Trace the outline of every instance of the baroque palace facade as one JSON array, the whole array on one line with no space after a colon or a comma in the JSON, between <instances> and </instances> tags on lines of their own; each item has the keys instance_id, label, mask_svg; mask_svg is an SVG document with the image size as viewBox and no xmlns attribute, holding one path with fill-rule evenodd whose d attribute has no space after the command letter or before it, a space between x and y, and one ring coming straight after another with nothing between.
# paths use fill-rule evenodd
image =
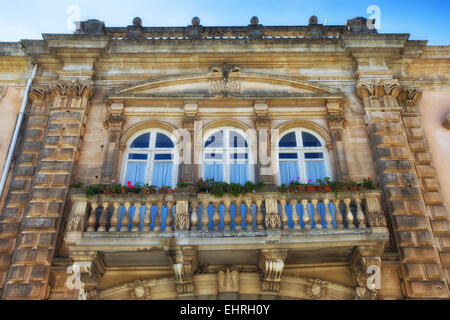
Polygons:
<instances>
[{"instance_id":1,"label":"baroque palace facade","mask_svg":"<svg viewBox=\"0 0 450 320\"><path fill-rule=\"evenodd\" d=\"M450 227L449 223L450 175L450 47L427 45L427 41L409 40L409 34L382 34L370 27L374 23L363 18L349 19L345 25L323 26L314 15L306 26L263 26L255 16L246 27L206 27L196 17L188 27L143 27L139 17L128 27L107 27L99 20L82 21L74 34L43 34L43 40L23 40L17 43L0 43L0 107L1 111L0 166L6 170L1 201L0 230L0 299L429 299L450 297ZM104 193L87 195L83 188L71 188L80 181L84 186L117 183L176 187L180 179L190 184L206 178L229 183L264 182L257 191L235 196L204 193L190 186L176 189L174 193ZM328 178L339 181L371 179L380 184L374 189L302 192L279 192L278 186L292 182L311 183Z\"/></svg>"}]
</instances>

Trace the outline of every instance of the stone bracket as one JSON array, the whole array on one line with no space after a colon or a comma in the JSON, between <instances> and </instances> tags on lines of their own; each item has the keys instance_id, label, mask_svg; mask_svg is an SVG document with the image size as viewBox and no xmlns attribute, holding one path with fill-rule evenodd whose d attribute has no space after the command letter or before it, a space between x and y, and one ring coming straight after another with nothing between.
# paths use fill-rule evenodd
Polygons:
<instances>
[{"instance_id":1,"label":"stone bracket","mask_svg":"<svg viewBox=\"0 0 450 320\"><path fill-rule=\"evenodd\" d=\"M101 257L98 252L94 251L88 251L86 252L80 251L76 252L71 252L71 257L73 260L73 268L74 272L79 272L80 276L80 280L81 286L80 285L78 296L79 300L85 300L93 298L95 296L99 281L100 281L105 271L105 265Z\"/></svg>"},{"instance_id":2,"label":"stone bracket","mask_svg":"<svg viewBox=\"0 0 450 320\"><path fill-rule=\"evenodd\" d=\"M169 259L173 268L175 275L176 288L178 295L182 296L186 295L190 296L195 293L194 278L194 274L198 266L198 257L196 248L191 246L186 246L175 249L169 249L168 254Z\"/></svg>"},{"instance_id":3,"label":"stone bracket","mask_svg":"<svg viewBox=\"0 0 450 320\"><path fill-rule=\"evenodd\" d=\"M261 250L258 262L258 267L262 274L261 278L262 284L262 291L268 292L278 293L280 289L280 285L283 271L284 270L285 262L288 253L288 249L265 249Z\"/></svg>"},{"instance_id":4,"label":"stone bracket","mask_svg":"<svg viewBox=\"0 0 450 320\"><path fill-rule=\"evenodd\" d=\"M384 249L384 242L380 242L377 246L366 247L362 246L356 248L350 261L350 268L354 276L355 282L355 300L376 300L376 281L375 277L369 280L375 280L375 284L373 281L368 281L373 274L371 270L378 268L379 272L381 267L381 259L380 257Z\"/></svg>"}]
</instances>

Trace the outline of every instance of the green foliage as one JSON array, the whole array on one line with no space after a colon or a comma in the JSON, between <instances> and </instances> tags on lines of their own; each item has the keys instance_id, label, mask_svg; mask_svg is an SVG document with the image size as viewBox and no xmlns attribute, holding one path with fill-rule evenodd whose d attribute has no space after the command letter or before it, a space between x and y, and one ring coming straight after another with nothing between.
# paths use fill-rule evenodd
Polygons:
<instances>
[{"instance_id":1,"label":"green foliage","mask_svg":"<svg viewBox=\"0 0 450 320\"><path fill-rule=\"evenodd\" d=\"M81 182L77 182L79 183L73 184L70 185L70 189L77 189L82 188L84 184Z\"/></svg>"}]
</instances>

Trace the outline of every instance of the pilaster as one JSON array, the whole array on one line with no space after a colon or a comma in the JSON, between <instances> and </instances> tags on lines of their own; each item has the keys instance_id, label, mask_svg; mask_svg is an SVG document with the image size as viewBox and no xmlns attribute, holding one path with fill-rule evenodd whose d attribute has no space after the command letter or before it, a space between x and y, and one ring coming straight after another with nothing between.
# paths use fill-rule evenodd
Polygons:
<instances>
[{"instance_id":1,"label":"pilaster","mask_svg":"<svg viewBox=\"0 0 450 320\"><path fill-rule=\"evenodd\" d=\"M55 83L50 89L51 101L48 122L41 128L40 133L34 132L42 141L34 142L36 150L36 166L33 171L27 198L27 203L23 211L23 218L18 229L18 241L15 245L10 267L6 276L6 282L2 295L2 299L46 299L50 293L48 284L52 259L55 251L56 243L60 230L62 216L83 136L88 105L93 95L93 88L87 84L72 81ZM45 104L39 104L41 111Z\"/></svg>"},{"instance_id":2,"label":"pilaster","mask_svg":"<svg viewBox=\"0 0 450 320\"><path fill-rule=\"evenodd\" d=\"M428 198L420 180L421 173L419 168L416 164L415 152L427 150L427 146L423 144L422 140L412 140L412 131L405 125L402 104L405 96L411 96L401 85L397 80L364 81L357 84L357 93L363 103L365 111L365 118L379 182L383 187L383 199L389 216L392 240L400 253L404 295L411 298L444 298L450 296L437 243L433 236L433 227L429 212L435 209L427 209ZM414 116L410 116L406 122L421 126L421 121ZM435 202L439 207L438 212L443 212L442 199L439 203ZM413 108L410 101L407 108ZM418 97L417 92L413 96Z\"/></svg>"},{"instance_id":3,"label":"pilaster","mask_svg":"<svg viewBox=\"0 0 450 320\"><path fill-rule=\"evenodd\" d=\"M108 109L108 115L104 122L104 126L107 130L107 142L103 165L102 170L102 176L101 181L106 184L110 183L114 179L118 180L118 177L114 177L118 155L120 142L120 138L125 119L123 115L123 111L124 107L123 103L113 103Z\"/></svg>"}]
</instances>

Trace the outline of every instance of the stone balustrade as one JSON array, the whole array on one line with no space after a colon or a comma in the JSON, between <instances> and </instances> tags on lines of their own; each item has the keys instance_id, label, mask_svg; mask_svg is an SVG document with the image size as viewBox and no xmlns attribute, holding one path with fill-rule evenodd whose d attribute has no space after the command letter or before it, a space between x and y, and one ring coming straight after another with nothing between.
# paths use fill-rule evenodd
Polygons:
<instances>
[{"instance_id":1,"label":"stone balustrade","mask_svg":"<svg viewBox=\"0 0 450 320\"><path fill-rule=\"evenodd\" d=\"M170 233L176 231L190 232L192 236L206 236L215 234L232 235L264 235L267 230L280 230L285 234L318 230L331 232L335 230L365 230L378 227L386 227L386 221L380 205L380 192L376 190L366 191L294 193L263 192L252 193L235 197L231 195L216 197L209 194L155 194L151 195L133 194L102 194L89 197L79 193L72 193L72 210L68 223L68 232L107 233L119 232L124 233Z\"/></svg>"}]
</instances>

